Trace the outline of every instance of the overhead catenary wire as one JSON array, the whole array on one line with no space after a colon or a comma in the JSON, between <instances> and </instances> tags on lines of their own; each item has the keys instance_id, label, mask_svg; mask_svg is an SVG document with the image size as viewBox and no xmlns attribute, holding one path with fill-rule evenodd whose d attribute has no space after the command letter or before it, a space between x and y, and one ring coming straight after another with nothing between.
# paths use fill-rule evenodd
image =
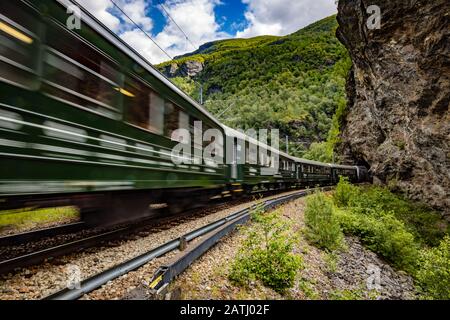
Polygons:
<instances>
[{"instance_id":1,"label":"overhead catenary wire","mask_svg":"<svg viewBox=\"0 0 450 320\"><path fill-rule=\"evenodd\" d=\"M165 50L137 23L113 0L109 1L127 18L148 38L168 57L171 62L175 59ZM163 9L167 15L180 30L195 49L197 48L195 46L186 34L170 15L166 9L165 8L162 2L160 4ZM203 95L201 92L200 103L203 104ZM202 87L202 84L194 80L193 81L201 85Z\"/></svg>"},{"instance_id":2,"label":"overhead catenary wire","mask_svg":"<svg viewBox=\"0 0 450 320\"><path fill-rule=\"evenodd\" d=\"M175 20L169 13L168 11L165 7L162 1L161 0L160 6L164 12L175 25L181 32L194 49L194 50L197 49L197 48L184 31Z\"/></svg>"},{"instance_id":3,"label":"overhead catenary wire","mask_svg":"<svg viewBox=\"0 0 450 320\"><path fill-rule=\"evenodd\" d=\"M174 60L171 55L166 52L149 34L132 19L123 9L112 0L109 1L126 17L148 38L171 60Z\"/></svg>"}]
</instances>

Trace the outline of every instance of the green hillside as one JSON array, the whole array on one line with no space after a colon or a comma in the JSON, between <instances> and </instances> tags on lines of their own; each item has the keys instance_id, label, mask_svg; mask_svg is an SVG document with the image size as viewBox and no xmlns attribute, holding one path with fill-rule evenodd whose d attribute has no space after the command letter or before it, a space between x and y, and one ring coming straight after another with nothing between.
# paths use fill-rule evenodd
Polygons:
<instances>
[{"instance_id":1,"label":"green hillside","mask_svg":"<svg viewBox=\"0 0 450 320\"><path fill-rule=\"evenodd\" d=\"M223 123L236 128L280 128L281 134L290 136L290 152L302 156L313 142L326 141L333 123L332 119L339 107L341 114L345 105L345 81L351 62L346 50L339 42L335 36L337 25L336 18L332 16L311 25L293 34L283 37L265 36L248 39L236 39L219 41L206 44L194 53L183 56L174 61L163 63L157 67L189 94L198 100L199 83L203 83L205 106L213 115L218 115L225 111L219 118ZM336 138L338 119L336 119L328 144L314 145L308 157L323 160L331 160L332 141ZM191 77L181 77L167 71L183 68L190 61L197 61L203 65L203 70Z\"/></svg>"}]
</instances>

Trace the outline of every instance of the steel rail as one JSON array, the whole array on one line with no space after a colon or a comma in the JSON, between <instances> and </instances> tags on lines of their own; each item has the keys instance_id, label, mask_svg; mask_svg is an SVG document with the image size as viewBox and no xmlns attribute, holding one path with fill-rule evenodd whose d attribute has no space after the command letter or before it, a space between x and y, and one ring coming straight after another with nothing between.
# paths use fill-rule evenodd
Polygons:
<instances>
[{"instance_id":1,"label":"steel rail","mask_svg":"<svg viewBox=\"0 0 450 320\"><path fill-rule=\"evenodd\" d=\"M168 217L156 217L147 218L140 220L132 221L131 224L106 231L80 239L69 241L65 243L35 251L12 258L0 261L0 274L10 272L16 269L34 265L42 262L49 258L53 258L91 247L103 242L118 239L131 233L142 227L142 222L147 222L157 224L165 221ZM49 230L38 231L5 237L3 241L5 247L15 242L20 243L27 243L26 239L35 240L41 240L44 238L39 238L40 235L49 236L54 236L58 233L71 232L77 232L76 228L82 229L82 222L61 227L50 228ZM177 216L180 218L192 215L192 210L188 210L182 215ZM217 201L218 205L227 203L221 199L221 201ZM264 191L259 194L264 194Z\"/></svg>"},{"instance_id":2,"label":"steel rail","mask_svg":"<svg viewBox=\"0 0 450 320\"><path fill-rule=\"evenodd\" d=\"M14 246L43 239L43 238L56 236L57 235L76 232L82 230L85 226L85 222L76 222L74 223L42 229L10 235L0 237L0 247L9 246Z\"/></svg>"},{"instance_id":3,"label":"steel rail","mask_svg":"<svg viewBox=\"0 0 450 320\"><path fill-rule=\"evenodd\" d=\"M56 246L30 253L6 260L0 262L0 274L6 273L18 268L29 266L40 263L49 258L59 256L79 250L87 248L102 242L114 239L130 230L130 228L125 227L97 235L73 241Z\"/></svg>"},{"instance_id":4,"label":"steel rail","mask_svg":"<svg viewBox=\"0 0 450 320\"><path fill-rule=\"evenodd\" d=\"M43 299L46 300L75 300L92 291L100 287L106 283L141 267L154 259L162 256L180 247L183 243L188 242L213 232L234 221L246 222L246 217L249 217L251 212L256 206L254 206L241 210L221 219L191 232L177 239L172 240L139 256L113 267L103 272L86 279L81 282L79 288L66 288L51 295ZM262 206L267 210L284 203L301 197L307 195L308 191L300 191L293 194L282 196L277 198L264 201Z\"/></svg>"}]
</instances>

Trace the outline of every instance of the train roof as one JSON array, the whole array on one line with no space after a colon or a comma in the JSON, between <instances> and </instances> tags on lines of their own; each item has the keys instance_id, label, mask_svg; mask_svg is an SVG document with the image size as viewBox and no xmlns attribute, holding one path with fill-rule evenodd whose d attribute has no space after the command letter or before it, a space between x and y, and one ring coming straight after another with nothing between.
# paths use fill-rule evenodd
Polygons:
<instances>
[{"instance_id":1,"label":"train roof","mask_svg":"<svg viewBox=\"0 0 450 320\"><path fill-rule=\"evenodd\" d=\"M276 149L266 144L262 144L256 139L251 137L240 131L234 129L222 124L222 126L224 130L226 135L234 137L248 141L256 145L261 145L266 149L272 151L270 152L275 152L282 156L292 160L295 161L295 157Z\"/></svg>"},{"instance_id":2,"label":"train roof","mask_svg":"<svg viewBox=\"0 0 450 320\"><path fill-rule=\"evenodd\" d=\"M345 165L332 164L330 165L334 168L341 169L355 169L356 167L357 166Z\"/></svg>"},{"instance_id":3,"label":"train roof","mask_svg":"<svg viewBox=\"0 0 450 320\"><path fill-rule=\"evenodd\" d=\"M189 96L165 77L162 73L155 69L151 63L115 34L106 26L83 7L74 0L55 0L67 8L74 5L81 8L81 20L92 28L107 40L114 45L129 57L145 69L161 82L199 110L206 116L220 127L222 127L221 123L201 105Z\"/></svg>"},{"instance_id":4,"label":"train roof","mask_svg":"<svg viewBox=\"0 0 450 320\"><path fill-rule=\"evenodd\" d=\"M325 163L320 162L306 159L294 157L295 161L300 163L312 165L325 166L331 166L331 164Z\"/></svg>"}]
</instances>

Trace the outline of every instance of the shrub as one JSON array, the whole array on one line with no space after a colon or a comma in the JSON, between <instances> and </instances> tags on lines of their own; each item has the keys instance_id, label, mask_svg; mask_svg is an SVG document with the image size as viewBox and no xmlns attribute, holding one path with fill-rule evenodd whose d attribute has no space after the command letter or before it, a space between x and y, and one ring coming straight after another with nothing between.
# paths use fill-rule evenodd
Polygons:
<instances>
[{"instance_id":1,"label":"shrub","mask_svg":"<svg viewBox=\"0 0 450 320\"><path fill-rule=\"evenodd\" d=\"M448 234L449 224L436 212L424 205L413 203L391 192L386 188L370 186L358 188L349 184L345 179L341 179L333 198L335 202L340 208L335 211L344 233L358 236L368 248L384 257L396 267L407 271L415 277L423 293L423 297L431 299L449 299L450 273L450 242ZM426 246L439 246L428 250Z\"/></svg>"},{"instance_id":2,"label":"shrub","mask_svg":"<svg viewBox=\"0 0 450 320\"><path fill-rule=\"evenodd\" d=\"M349 205L350 200L356 197L359 193L359 191L357 187L352 185L347 177L342 177L341 175L339 182L333 195L333 199L336 205L340 207L345 207Z\"/></svg>"},{"instance_id":3,"label":"shrub","mask_svg":"<svg viewBox=\"0 0 450 320\"><path fill-rule=\"evenodd\" d=\"M434 248L422 250L419 259L419 267L416 275L416 279L422 292L422 298L429 299L450 300L450 236L446 236L441 242L439 246Z\"/></svg>"},{"instance_id":4,"label":"shrub","mask_svg":"<svg viewBox=\"0 0 450 320\"><path fill-rule=\"evenodd\" d=\"M368 215L362 214L356 210L339 210L337 214L341 227L345 234L358 236L361 240L368 248L384 257L395 266L406 271L413 272L415 268L416 261L418 253L418 246L412 234L408 232L404 224L393 216L393 214L384 212L377 215Z\"/></svg>"},{"instance_id":5,"label":"shrub","mask_svg":"<svg viewBox=\"0 0 450 320\"><path fill-rule=\"evenodd\" d=\"M317 193L307 198L306 202L307 206L305 212L306 236L309 241L320 248L327 249L331 251L341 248L343 241L343 234L338 221L335 215L332 202L321 192L317 192Z\"/></svg>"},{"instance_id":6,"label":"shrub","mask_svg":"<svg viewBox=\"0 0 450 320\"><path fill-rule=\"evenodd\" d=\"M252 228L247 230L247 238L239 251L238 256L232 265L229 279L238 285L246 286L251 280L259 280L265 285L280 293L293 286L297 272L301 266L302 262L300 257L292 253L293 247L297 240L291 236L290 227L282 218L279 212L274 212L269 214L265 214L260 210L255 210L252 215L255 224Z\"/></svg>"},{"instance_id":7,"label":"shrub","mask_svg":"<svg viewBox=\"0 0 450 320\"><path fill-rule=\"evenodd\" d=\"M398 195L394 194L385 188L375 186L365 187L359 187L353 186L345 179L341 179L334 194L334 201L336 205L340 207L358 211L358 213L379 216L385 212L392 212L396 218L403 222L408 231L411 232L420 243L431 246L437 246L442 238L450 231L450 225L443 219L439 213L422 204L414 203L409 201Z\"/></svg>"}]
</instances>

